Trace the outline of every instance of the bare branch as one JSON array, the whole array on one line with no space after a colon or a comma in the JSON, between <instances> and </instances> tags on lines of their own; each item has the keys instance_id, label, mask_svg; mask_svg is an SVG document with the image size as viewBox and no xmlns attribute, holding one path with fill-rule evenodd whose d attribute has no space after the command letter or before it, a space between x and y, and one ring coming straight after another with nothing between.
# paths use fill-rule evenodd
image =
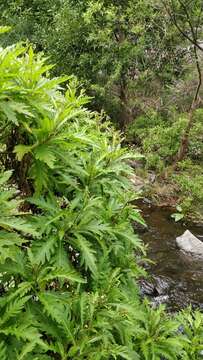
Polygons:
<instances>
[{"instance_id":1,"label":"bare branch","mask_svg":"<svg viewBox=\"0 0 203 360\"><path fill-rule=\"evenodd\" d=\"M182 1L183 0L178 0L180 4L186 15L187 21L189 25L191 31L193 42L194 43L198 42L197 41L197 37L196 34L198 31L196 28L196 33L194 29L195 27L192 22L191 19L190 15L189 15L187 7Z\"/></svg>"}]
</instances>

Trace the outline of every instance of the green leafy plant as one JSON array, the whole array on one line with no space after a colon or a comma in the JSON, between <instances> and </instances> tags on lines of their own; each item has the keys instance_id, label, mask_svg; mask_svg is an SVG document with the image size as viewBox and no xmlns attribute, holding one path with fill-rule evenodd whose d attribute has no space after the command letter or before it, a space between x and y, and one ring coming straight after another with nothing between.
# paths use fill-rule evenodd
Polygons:
<instances>
[{"instance_id":1,"label":"green leafy plant","mask_svg":"<svg viewBox=\"0 0 203 360\"><path fill-rule=\"evenodd\" d=\"M189 308L180 312L177 318L178 320L181 324L181 328L183 333L186 337L187 338L187 342L185 344L184 352L182 358L185 360L200 360L202 359L203 351L203 314L198 310L194 311L193 312L191 308Z\"/></svg>"},{"instance_id":2,"label":"green leafy plant","mask_svg":"<svg viewBox=\"0 0 203 360\"><path fill-rule=\"evenodd\" d=\"M177 222L183 219L184 217L183 210L181 206L180 205L176 206L176 208L177 212L172 214L171 217L175 219L176 223Z\"/></svg>"},{"instance_id":3,"label":"green leafy plant","mask_svg":"<svg viewBox=\"0 0 203 360\"><path fill-rule=\"evenodd\" d=\"M178 359L182 352L185 341L184 337L180 335L178 337L178 330L179 324L176 320L169 317L165 312L163 305L156 309L151 308L147 302L142 306L144 306L143 317L140 321L140 327L136 341L136 348L142 359L149 360L158 360L163 357L164 359L173 360Z\"/></svg>"},{"instance_id":4,"label":"green leafy plant","mask_svg":"<svg viewBox=\"0 0 203 360\"><path fill-rule=\"evenodd\" d=\"M5 151L4 168L14 168L12 175L10 171L4 174L3 183L11 176L11 183L20 188L20 196L26 196L26 202L16 200L15 190L6 190L1 193L2 201L2 219L0 223L2 249L0 266L3 291L0 303L2 315L2 359L35 359L39 358L84 359L134 358L136 354L133 348L132 338L134 333L135 321L131 314L139 310L135 280L143 270L136 264L135 257L140 257L144 249L134 232L129 220L142 221L138 210L131 204L134 197L132 185L128 178L131 174L131 170L126 161L133 156L121 147L119 134L113 133L108 124L100 117L84 108L87 98L69 83L65 95L60 91L59 84L66 79L49 79L46 74L50 67L44 64L44 59L35 55L32 50L19 44L10 48L1 50L1 61L2 84L0 105L1 113L1 128L6 130L0 140ZM21 212L24 208L28 209L28 213Z\"/></svg>"}]
</instances>

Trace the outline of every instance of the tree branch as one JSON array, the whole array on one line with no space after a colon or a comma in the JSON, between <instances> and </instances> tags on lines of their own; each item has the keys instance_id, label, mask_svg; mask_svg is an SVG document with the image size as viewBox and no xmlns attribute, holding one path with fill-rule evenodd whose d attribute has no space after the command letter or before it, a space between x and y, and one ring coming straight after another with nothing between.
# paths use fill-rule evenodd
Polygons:
<instances>
[{"instance_id":1,"label":"tree branch","mask_svg":"<svg viewBox=\"0 0 203 360\"><path fill-rule=\"evenodd\" d=\"M194 51L195 59L198 75L198 83L195 94L192 105L191 104L191 109L193 109L198 99L200 88L202 84L202 75L200 65L199 59L197 51L197 49L194 45Z\"/></svg>"},{"instance_id":2,"label":"tree branch","mask_svg":"<svg viewBox=\"0 0 203 360\"><path fill-rule=\"evenodd\" d=\"M196 89L190 108L188 116L188 122L185 130L181 139L180 147L174 162L174 170L177 166L177 163L183 159L187 153L189 145L189 138L190 132L194 122L194 111L198 105L199 98L199 94L202 83L202 76L199 59L198 53L198 49L203 51L203 48L199 45L197 40L202 10L200 9L197 19L194 24L187 7L183 1L184 0L178 0L181 7L184 12L186 19L190 29L191 36L186 33L181 27L177 19L175 6L173 0L171 0L171 4L172 10L166 4L165 0L161 0L167 12L173 23L181 34L192 44L193 44L193 48L195 60L195 64L197 69L198 77L198 83Z\"/></svg>"},{"instance_id":3,"label":"tree branch","mask_svg":"<svg viewBox=\"0 0 203 360\"><path fill-rule=\"evenodd\" d=\"M183 30L180 26L177 19L174 7L173 0L171 3L173 8L173 12L172 13L164 0L162 0L162 4L163 4L171 20L175 26L182 36L186 38L186 39L200 50L203 51L203 49L199 43L198 43L195 35L195 40L192 35L192 37L191 37L184 31ZM196 29L196 33L198 31L197 27Z\"/></svg>"}]
</instances>

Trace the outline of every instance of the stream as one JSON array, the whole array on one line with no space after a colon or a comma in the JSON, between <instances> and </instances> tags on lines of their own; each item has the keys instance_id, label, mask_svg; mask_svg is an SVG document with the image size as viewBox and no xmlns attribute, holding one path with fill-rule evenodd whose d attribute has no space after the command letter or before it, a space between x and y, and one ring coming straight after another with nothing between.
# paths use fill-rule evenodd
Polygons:
<instances>
[{"instance_id":1,"label":"stream","mask_svg":"<svg viewBox=\"0 0 203 360\"><path fill-rule=\"evenodd\" d=\"M176 311L185 307L190 304L195 308L199 308L203 309L203 261L197 260L179 250L175 242L176 237L182 235L187 228L190 231L201 240L203 240L203 225L185 225L182 223L175 223L171 216L171 210L162 208L155 207L148 203L142 202L141 206L142 214L148 226L145 230L138 227L136 231L138 232L140 237L148 247L147 257L154 262L146 265L150 277L146 279L141 279L140 284L141 292L143 296L148 296L155 305L165 303L170 311Z\"/></svg>"}]
</instances>

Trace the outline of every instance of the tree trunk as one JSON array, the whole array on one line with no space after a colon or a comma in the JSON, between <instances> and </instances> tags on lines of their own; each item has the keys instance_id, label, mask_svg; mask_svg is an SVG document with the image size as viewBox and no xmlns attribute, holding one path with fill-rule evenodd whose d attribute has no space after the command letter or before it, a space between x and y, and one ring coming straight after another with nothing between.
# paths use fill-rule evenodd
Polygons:
<instances>
[{"instance_id":1,"label":"tree trunk","mask_svg":"<svg viewBox=\"0 0 203 360\"><path fill-rule=\"evenodd\" d=\"M131 115L129 109L128 99L127 92L127 86L126 81L124 76L123 76L120 83L120 92L119 96L121 105L120 118L120 126L123 131L124 131L131 120Z\"/></svg>"}]
</instances>

